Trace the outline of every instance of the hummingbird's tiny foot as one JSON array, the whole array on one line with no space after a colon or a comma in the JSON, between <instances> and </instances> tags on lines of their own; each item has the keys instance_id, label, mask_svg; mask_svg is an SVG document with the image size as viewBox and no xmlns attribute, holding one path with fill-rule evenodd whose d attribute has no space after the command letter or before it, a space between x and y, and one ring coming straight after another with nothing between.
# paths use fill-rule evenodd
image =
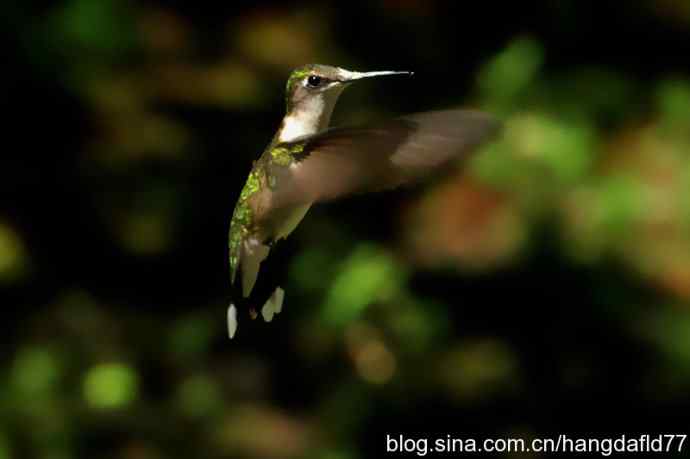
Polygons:
<instances>
[{"instance_id":1,"label":"hummingbird's tiny foot","mask_svg":"<svg viewBox=\"0 0 690 459\"><path fill-rule=\"evenodd\" d=\"M237 311L234 305L231 303L227 311L227 319L228 335L231 340L234 336L238 328L237 315Z\"/></svg>"},{"instance_id":2,"label":"hummingbird's tiny foot","mask_svg":"<svg viewBox=\"0 0 690 459\"><path fill-rule=\"evenodd\" d=\"M252 306L249 310L249 314L251 319L254 320L257 318L258 314L255 308L253 307Z\"/></svg>"}]
</instances>

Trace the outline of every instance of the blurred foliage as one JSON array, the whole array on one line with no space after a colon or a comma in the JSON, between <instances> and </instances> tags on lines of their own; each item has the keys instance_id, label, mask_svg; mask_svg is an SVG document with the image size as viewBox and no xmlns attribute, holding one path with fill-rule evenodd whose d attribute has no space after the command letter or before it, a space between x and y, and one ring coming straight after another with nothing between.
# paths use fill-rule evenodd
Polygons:
<instances>
[{"instance_id":1,"label":"blurred foliage","mask_svg":"<svg viewBox=\"0 0 690 459\"><path fill-rule=\"evenodd\" d=\"M353 459L382 456L385 433L543 436L553 432L676 432L686 428L690 367L690 84L683 44L690 40L690 8L684 0L649 0L610 9L575 1L473 5L457 2L380 1L364 6L321 3L289 8L279 4L189 6L182 3L67 0L49 6L29 3L6 9L6 31L15 47L7 96L29 129L20 149L7 148L7 165L0 168L0 189L9 191L0 211L0 300L10 326L0 372L0 457L76 458L249 457ZM478 107L503 118L504 134L456 172L412 191L363 197L316 208L272 257L287 270L285 311L269 325L242 320L237 341L226 341L223 319L229 291L224 240L232 207L252 162L272 135L282 113L284 81L290 69L313 60L358 69L410 68L417 72L413 81L369 83L347 90L336 112L336 122L360 122L401 112L459 105Z\"/></svg>"},{"instance_id":2,"label":"blurred foliage","mask_svg":"<svg viewBox=\"0 0 690 459\"><path fill-rule=\"evenodd\" d=\"M8 224L0 221L0 283L10 283L18 280L26 271L28 265L26 250L16 231L11 228Z\"/></svg>"},{"instance_id":3,"label":"blurred foliage","mask_svg":"<svg viewBox=\"0 0 690 459\"><path fill-rule=\"evenodd\" d=\"M112 409L125 406L130 403L136 398L138 385L136 373L132 369L125 365L121 364L102 364L89 369L84 377L83 390L84 397L88 404L99 409Z\"/></svg>"},{"instance_id":4,"label":"blurred foliage","mask_svg":"<svg viewBox=\"0 0 690 459\"><path fill-rule=\"evenodd\" d=\"M369 305L376 301L391 301L393 296L399 291L404 280L399 267L386 254L377 252L377 248L362 244L356 248L348 258L342 261L341 269L334 279L326 300L323 316L327 323L337 323L341 324L349 322L362 312Z\"/></svg>"}]
</instances>

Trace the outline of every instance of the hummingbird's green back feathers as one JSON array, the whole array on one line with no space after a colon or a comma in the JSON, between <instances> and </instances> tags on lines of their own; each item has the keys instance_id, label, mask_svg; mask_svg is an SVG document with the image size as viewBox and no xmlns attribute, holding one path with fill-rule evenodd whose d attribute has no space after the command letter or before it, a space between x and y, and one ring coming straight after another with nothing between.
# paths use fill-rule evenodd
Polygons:
<instances>
[{"instance_id":1,"label":"hummingbird's green back feathers","mask_svg":"<svg viewBox=\"0 0 690 459\"><path fill-rule=\"evenodd\" d=\"M242 190L235 207L231 221L228 238L229 258L231 282L235 282L240 260L242 243L248 237L254 221L254 209L253 202L265 181L265 172L263 168L255 168L250 174Z\"/></svg>"}]
</instances>

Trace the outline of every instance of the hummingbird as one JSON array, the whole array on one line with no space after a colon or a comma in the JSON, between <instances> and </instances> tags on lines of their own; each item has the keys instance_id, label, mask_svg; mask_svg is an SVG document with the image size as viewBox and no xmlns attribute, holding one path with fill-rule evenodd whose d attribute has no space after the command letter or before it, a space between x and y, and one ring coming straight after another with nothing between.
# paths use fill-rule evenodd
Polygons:
<instances>
[{"instance_id":1,"label":"hummingbird","mask_svg":"<svg viewBox=\"0 0 690 459\"><path fill-rule=\"evenodd\" d=\"M248 298L254 288L261 265L276 242L287 237L297 227L313 204L359 193L385 190L416 181L469 154L498 131L500 123L490 115L478 111L454 109L416 113L360 127L329 127L331 116L337 100L345 88L355 82L371 78L414 74L408 71L380 71L360 72L327 65L307 64L292 71L286 83L286 113L276 133L259 158L254 163L234 209L229 231L229 263L231 284L239 289L242 300ZM267 323L282 310L284 291L278 286L262 306L261 313ZM238 325L236 305L232 302L226 311L229 338L235 335ZM253 319L258 315L252 306L249 313Z\"/></svg>"}]
</instances>

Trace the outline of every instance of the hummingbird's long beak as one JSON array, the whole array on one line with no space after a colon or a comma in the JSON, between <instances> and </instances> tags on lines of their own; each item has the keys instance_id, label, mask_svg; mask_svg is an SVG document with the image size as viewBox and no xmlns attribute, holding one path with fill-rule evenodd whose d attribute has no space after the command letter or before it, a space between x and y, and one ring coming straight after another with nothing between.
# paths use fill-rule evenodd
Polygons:
<instances>
[{"instance_id":1,"label":"hummingbird's long beak","mask_svg":"<svg viewBox=\"0 0 690 459\"><path fill-rule=\"evenodd\" d=\"M412 76L414 73L410 71L383 71L361 72L348 71L341 68L340 81L346 83L362 79L373 77L395 75L407 75Z\"/></svg>"}]
</instances>

